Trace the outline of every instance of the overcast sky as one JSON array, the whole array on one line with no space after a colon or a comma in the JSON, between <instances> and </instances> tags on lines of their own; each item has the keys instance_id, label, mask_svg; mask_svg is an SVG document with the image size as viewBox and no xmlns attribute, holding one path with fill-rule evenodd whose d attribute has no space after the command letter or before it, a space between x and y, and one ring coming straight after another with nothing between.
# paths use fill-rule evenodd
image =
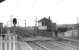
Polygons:
<instances>
[{"instance_id":1,"label":"overcast sky","mask_svg":"<svg viewBox=\"0 0 79 50\"><path fill-rule=\"evenodd\" d=\"M58 24L70 24L77 23L76 19L77 21L77 17L79 17L79 0L6 0L5 2L1 3L0 4L0 22L2 22L6 25L10 26L11 25L10 20L12 15L13 17L12 18L16 17L17 19L18 17L19 24L17 25L24 26L24 20L28 21L27 22L27 26L31 26L35 24L35 17L33 16L37 16L37 18L38 20L44 17L47 17L47 19L49 15L50 16L52 21L57 23Z\"/></svg>"}]
</instances>

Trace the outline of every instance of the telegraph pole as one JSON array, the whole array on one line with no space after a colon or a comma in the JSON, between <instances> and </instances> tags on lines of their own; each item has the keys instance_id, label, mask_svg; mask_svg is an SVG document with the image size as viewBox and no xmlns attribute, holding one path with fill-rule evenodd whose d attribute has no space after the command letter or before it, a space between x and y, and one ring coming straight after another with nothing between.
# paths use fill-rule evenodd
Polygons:
<instances>
[{"instance_id":1,"label":"telegraph pole","mask_svg":"<svg viewBox=\"0 0 79 50\"><path fill-rule=\"evenodd\" d=\"M77 24L78 36L79 38L79 21L78 23L79 17L77 17Z\"/></svg>"},{"instance_id":2,"label":"telegraph pole","mask_svg":"<svg viewBox=\"0 0 79 50\"><path fill-rule=\"evenodd\" d=\"M11 15L11 27L12 25L12 19L13 15Z\"/></svg>"},{"instance_id":3,"label":"telegraph pole","mask_svg":"<svg viewBox=\"0 0 79 50\"><path fill-rule=\"evenodd\" d=\"M35 32L36 35L38 31L37 28L37 16L35 16L35 30L36 34Z\"/></svg>"},{"instance_id":4,"label":"telegraph pole","mask_svg":"<svg viewBox=\"0 0 79 50\"><path fill-rule=\"evenodd\" d=\"M35 16L35 26L37 26L37 16Z\"/></svg>"},{"instance_id":5,"label":"telegraph pole","mask_svg":"<svg viewBox=\"0 0 79 50\"><path fill-rule=\"evenodd\" d=\"M8 28L9 24L8 22L10 21L7 21L7 26Z\"/></svg>"},{"instance_id":6,"label":"telegraph pole","mask_svg":"<svg viewBox=\"0 0 79 50\"><path fill-rule=\"evenodd\" d=\"M26 27L26 19L25 21L25 29Z\"/></svg>"}]
</instances>

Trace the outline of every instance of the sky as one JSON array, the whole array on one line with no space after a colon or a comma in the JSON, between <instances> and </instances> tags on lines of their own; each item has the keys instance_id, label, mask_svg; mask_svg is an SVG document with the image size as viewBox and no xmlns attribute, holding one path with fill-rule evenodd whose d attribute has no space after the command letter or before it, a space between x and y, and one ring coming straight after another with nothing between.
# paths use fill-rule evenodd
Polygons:
<instances>
[{"instance_id":1,"label":"sky","mask_svg":"<svg viewBox=\"0 0 79 50\"><path fill-rule=\"evenodd\" d=\"M25 21L26 19L26 24L27 26L31 26L35 25L35 21L36 17L34 16L37 16L37 20L39 20L44 17L48 18L50 15L52 22L56 22L58 24L73 24L77 23L77 17L79 17L79 0L7 0L1 3L0 4L0 22L3 22L5 26L6 25L11 26L12 22L11 23L12 19L13 18L17 18L18 20L17 19L18 23L17 25L21 26L25 26Z\"/></svg>"}]
</instances>

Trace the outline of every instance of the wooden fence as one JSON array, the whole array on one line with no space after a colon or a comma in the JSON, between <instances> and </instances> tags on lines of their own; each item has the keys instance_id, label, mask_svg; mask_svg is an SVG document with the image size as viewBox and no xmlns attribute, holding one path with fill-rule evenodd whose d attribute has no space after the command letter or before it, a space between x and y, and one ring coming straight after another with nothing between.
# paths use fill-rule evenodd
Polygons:
<instances>
[{"instance_id":1,"label":"wooden fence","mask_svg":"<svg viewBox=\"0 0 79 50\"><path fill-rule=\"evenodd\" d=\"M0 50L16 50L16 44L17 38L16 37L18 36L14 35L4 34L5 35L1 35L0 38Z\"/></svg>"}]
</instances>

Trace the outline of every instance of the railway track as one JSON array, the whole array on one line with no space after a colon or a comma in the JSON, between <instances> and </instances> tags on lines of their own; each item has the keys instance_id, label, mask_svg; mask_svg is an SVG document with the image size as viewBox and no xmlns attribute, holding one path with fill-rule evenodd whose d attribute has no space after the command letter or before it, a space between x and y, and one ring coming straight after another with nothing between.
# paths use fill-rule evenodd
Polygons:
<instances>
[{"instance_id":1,"label":"railway track","mask_svg":"<svg viewBox=\"0 0 79 50\"><path fill-rule=\"evenodd\" d=\"M72 41L68 43L71 43L73 45L74 45L79 47L79 40L75 40L66 38L63 39L67 40ZM77 45L75 45L75 44L76 44Z\"/></svg>"},{"instance_id":2,"label":"railway track","mask_svg":"<svg viewBox=\"0 0 79 50\"><path fill-rule=\"evenodd\" d=\"M48 43L52 43L53 42L58 44L62 44L63 46L67 46L67 48L72 48L72 50L79 50L79 42L66 39L61 39L63 40L58 40L54 42L55 41L51 41Z\"/></svg>"},{"instance_id":3,"label":"railway track","mask_svg":"<svg viewBox=\"0 0 79 50\"><path fill-rule=\"evenodd\" d=\"M58 42L60 43L73 47L78 48L79 50L79 41L71 40L67 39L63 39L62 42Z\"/></svg>"},{"instance_id":4,"label":"railway track","mask_svg":"<svg viewBox=\"0 0 79 50\"><path fill-rule=\"evenodd\" d=\"M33 41L28 41L30 42L26 42L34 49L32 50L47 50L47 49L43 47L38 44L37 44Z\"/></svg>"},{"instance_id":5,"label":"railway track","mask_svg":"<svg viewBox=\"0 0 79 50\"><path fill-rule=\"evenodd\" d=\"M34 50L79 50L79 42L74 41L65 39L61 39L63 40L40 40L30 41L26 41L33 49ZM77 44L77 45L76 46L76 44Z\"/></svg>"},{"instance_id":6,"label":"railway track","mask_svg":"<svg viewBox=\"0 0 79 50\"><path fill-rule=\"evenodd\" d=\"M47 48L47 50L63 50L63 48L58 46L59 45L55 45L47 42L50 42L48 41L38 41L40 42L36 42L36 43L45 48Z\"/></svg>"},{"instance_id":7,"label":"railway track","mask_svg":"<svg viewBox=\"0 0 79 50\"><path fill-rule=\"evenodd\" d=\"M58 46L53 44L47 43L49 41L30 41L32 42L27 42L33 49L34 50L64 50L64 49Z\"/></svg>"}]
</instances>

